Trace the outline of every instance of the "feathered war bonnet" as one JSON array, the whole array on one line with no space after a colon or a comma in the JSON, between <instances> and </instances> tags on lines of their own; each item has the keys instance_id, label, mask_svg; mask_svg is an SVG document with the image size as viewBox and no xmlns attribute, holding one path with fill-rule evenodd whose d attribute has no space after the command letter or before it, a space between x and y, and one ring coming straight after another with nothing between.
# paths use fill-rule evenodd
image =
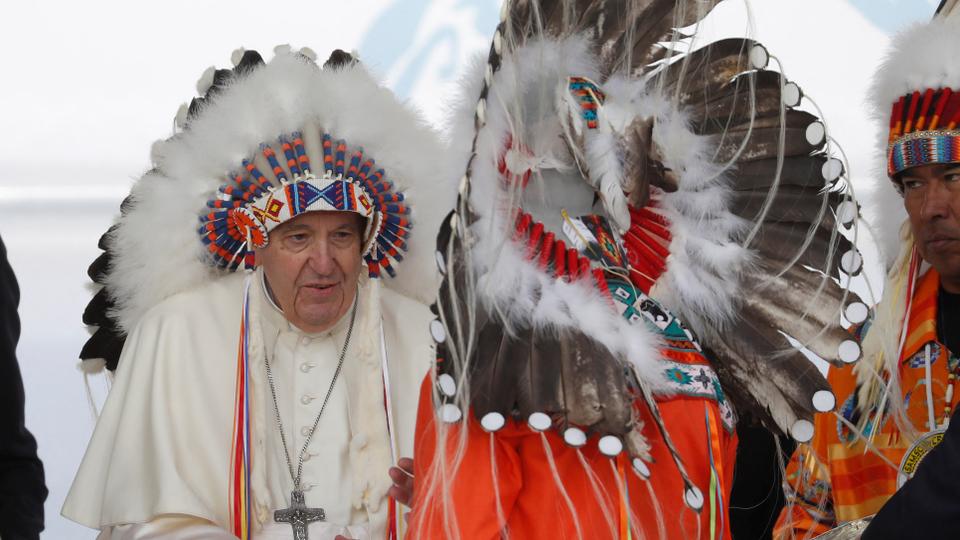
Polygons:
<instances>
[{"instance_id":1,"label":"feathered war bonnet","mask_svg":"<svg viewBox=\"0 0 960 540\"><path fill-rule=\"evenodd\" d=\"M872 189L872 209L868 209L889 268L894 265L897 253L902 251L903 243L910 243L909 232L902 225L905 218L899 175L909 168L928 164L960 162L960 60L955 56L960 47L960 11L954 2L944 2L934 19L928 22L912 24L892 38L888 53L878 68L870 92L870 103L875 121L879 124L878 158L882 157L885 173L878 174Z\"/></svg>"},{"instance_id":2,"label":"feathered war bonnet","mask_svg":"<svg viewBox=\"0 0 960 540\"><path fill-rule=\"evenodd\" d=\"M882 385L881 371L894 378L898 377L897 363L901 352L901 335L921 266L903 204L900 174L912 167L960 162L960 60L956 55L960 48L960 10L955 0L945 0L932 21L911 25L893 37L888 54L877 70L870 95L875 120L880 123L877 160L882 156L885 173L877 174L868 212L875 236L884 257L887 273L881 301L876 310L876 316L864 341L864 361L857 366L859 409L865 412L887 399L895 411L902 411L903 405L898 384ZM905 432L912 430L908 423L903 423Z\"/></svg>"},{"instance_id":3,"label":"feathered war bonnet","mask_svg":"<svg viewBox=\"0 0 960 540\"><path fill-rule=\"evenodd\" d=\"M873 103L879 114L886 114L888 118L886 149L887 174L892 180L908 168L930 164L960 162L960 63L955 56L960 47L960 15L938 17L927 23L914 25L901 33L893 40L891 52L878 71L873 90Z\"/></svg>"},{"instance_id":4,"label":"feathered war bonnet","mask_svg":"<svg viewBox=\"0 0 960 540\"><path fill-rule=\"evenodd\" d=\"M384 284L411 298L429 304L436 288L433 233L413 235L413 223L427 232L438 229L443 205L452 205L453 188L446 189L442 171L431 157L442 153L436 134L408 107L374 79L352 56L337 50L321 69L312 50L279 46L268 63L255 51L235 51L232 69L207 69L196 86L201 95L179 109L174 136L154 144L151 153L153 168L136 183L123 205L121 218L100 241L105 253L91 266L90 275L102 288L85 311L84 323L99 327L80 355L84 359L105 359L108 369L115 369L124 338L146 311L168 297L254 264L253 249L268 245L270 232L281 223L312 210L352 211L368 219L364 250L368 277L394 276Z\"/></svg>"}]
</instances>

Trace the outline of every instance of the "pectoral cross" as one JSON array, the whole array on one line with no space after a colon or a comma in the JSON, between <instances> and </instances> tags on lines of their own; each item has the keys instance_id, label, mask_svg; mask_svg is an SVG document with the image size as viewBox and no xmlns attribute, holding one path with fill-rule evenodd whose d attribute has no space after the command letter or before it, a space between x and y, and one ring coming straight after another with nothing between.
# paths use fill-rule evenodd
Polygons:
<instances>
[{"instance_id":1,"label":"pectoral cross","mask_svg":"<svg viewBox=\"0 0 960 540\"><path fill-rule=\"evenodd\" d=\"M280 523L289 523L292 527L294 540L308 540L308 525L314 521L325 521L325 514L323 508L309 508L306 506L303 492L299 490L294 490L291 495L291 503L290 507L286 509L276 510L274 514L274 521Z\"/></svg>"}]
</instances>

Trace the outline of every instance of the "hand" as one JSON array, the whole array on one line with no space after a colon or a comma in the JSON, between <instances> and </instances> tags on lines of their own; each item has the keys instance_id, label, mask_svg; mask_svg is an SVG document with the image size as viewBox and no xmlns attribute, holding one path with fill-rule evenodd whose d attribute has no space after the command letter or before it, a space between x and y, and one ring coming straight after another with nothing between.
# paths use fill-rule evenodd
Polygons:
<instances>
[{"instance_id":1,"label":"hand","mask_svg":"<svg viewBox=\"0 0 960 540\"><path fill-rule=\"evenodd\" d=\"M393 498L398 502L408 507L412 507L413 500L414 480L413 472L414 468L414 461L410 458L399 458L397 466L389 468L389 475L394 484L388 491L388 495Z\"/></svg>"}]
</instances>

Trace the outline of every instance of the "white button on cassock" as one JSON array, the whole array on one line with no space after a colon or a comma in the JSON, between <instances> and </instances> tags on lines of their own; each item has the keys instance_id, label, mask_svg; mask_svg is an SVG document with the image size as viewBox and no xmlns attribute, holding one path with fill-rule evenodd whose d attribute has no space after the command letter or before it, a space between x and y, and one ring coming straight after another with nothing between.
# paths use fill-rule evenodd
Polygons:
<instances>
[{"instance_id":1,"label":"white button on cassock","mask_svg":"<svg viewBox=\"0 0 960 540\"><path fill-rule=\"evenodd\" d=\"M307 405L312 402L314 398L312 396L308 395L303 395L300 400L303 405Z\"/></svg>"},{"instance_id":2,"label":"white button on cassock","mask_svg":"<svg viewBox=\"0 0 960 540\"><path fill-rule=\"evenodd\" d=\"M303 426L300 431L302 436L306 437L310 434L311 428L312 427L307 426Z\"/></svg>"},{"instance_id":3,"label":"white button on cassock","mask_svg":"<svg viewBox=\"0 0 960 540\"><path fill-rule=\"evenodd\" d=\"M308 373L314 366L313 364L304 362L300 366L300 370L304 373Z\"/></svg>"}]
</instances>

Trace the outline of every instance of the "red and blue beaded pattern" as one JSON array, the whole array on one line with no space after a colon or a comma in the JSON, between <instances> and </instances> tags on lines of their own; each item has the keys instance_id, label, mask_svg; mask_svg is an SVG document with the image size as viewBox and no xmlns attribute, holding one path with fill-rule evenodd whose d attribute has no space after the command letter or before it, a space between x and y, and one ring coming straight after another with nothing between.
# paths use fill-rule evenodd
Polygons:
<instances>
[{"instance_id":1,"label":"red and blue beaded pattern","mask_svg":"<svg viewBox=\"0 0 960 540\"><path fill-rule=\"evenodd\" d=\"M940 88L914 92L903 96L893 105L890 121L888 156L888 175L892 177L911 167L939 163L952 163L960 161L960 131L956 130L960 122L960 93L950 88Z\"/></svg>"},{"instance_id":2,"label":"red and blue beaded pattern","mask_svg":"<svg viewBox=\"0 0 960 540\"><path fill-rule=\"evenodd\" d=\"M345 141L335 140L327 133L321 138L324 174L322 178L313 177L302 134L295 132L278 139L280 154L269 145L261 145L260 151L280 185L275 185L257 168L252 159L241 162L242 170L230 176L231 182L219 188L217 198L207 202L209 212L200 218L199 234L215 266L235 271L242 263L249 269L254 266L253 248L266 246L268 239L268 221L272 225L313 209L311 205L322 198L330 208L375 216L372 246L364 256L370 278L385 274L396 276L395 264L402 261L412 226L409 207L405 203L403 194L395 189L393 183L385 179L386 172L359 150L350 153ZM287 214L280 215L279 209L284 207Z\"/></svg>"},{"instance_id":3,"label":"red and blue beaded pattern","mask_svg":"<svg viewBox=\"0 0 960 540\"><path fill-rule=\"evenodd\" d=\"M888 156L888 175L892 177L912 167L932 164L955 163L960 162L960 132L921 132L911 136L904 137L890 145Z\"/></svg>"}]
</instances>

